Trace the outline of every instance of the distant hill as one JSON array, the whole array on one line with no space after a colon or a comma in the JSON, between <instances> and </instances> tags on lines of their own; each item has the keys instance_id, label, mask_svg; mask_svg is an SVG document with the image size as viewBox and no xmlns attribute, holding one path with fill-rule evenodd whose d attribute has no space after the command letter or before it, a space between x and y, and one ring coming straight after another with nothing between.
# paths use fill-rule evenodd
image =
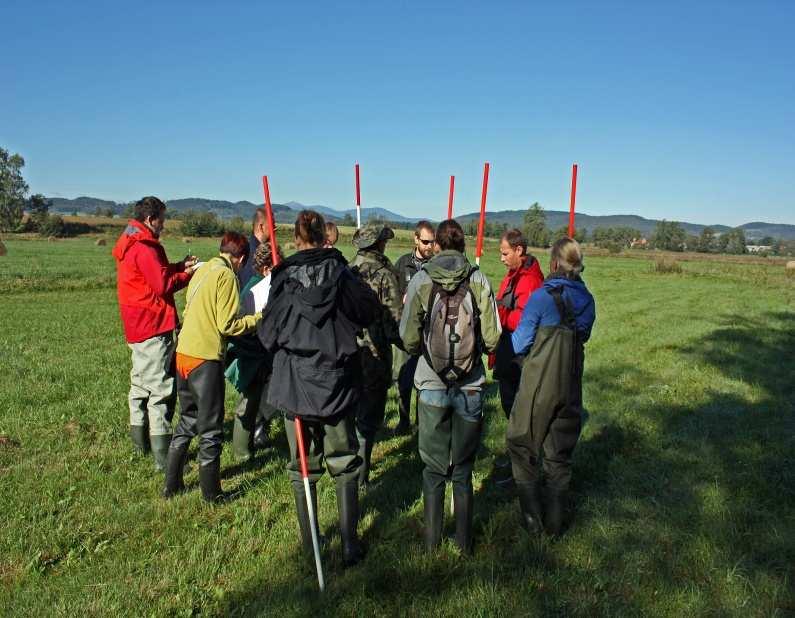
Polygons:
<instances>
[{"instance_id":1,"label":"distant hill","mask_svg":"<svg viewBox=\"0 0 795 618\"><path fill-rule=\"evenodd\" d=\"M166 201L171 212L198 211L209 211L225 219L240 216L247 220L252 217L255 209L263 205L246 201L233 202L200 198L183 198ZM612 215L596 216L577 212L577 226L592 231L598 228L625 226L637 229L646 236L651 236L658 221L635 215ZM68 213L76 212L92 215L97 209L111 209L116 215L123 215L127 208L127 204L83 196L74 199L50 198L55 212ZM284 204L272 204L276 221L280 223L292 223L300 210L307 208L316 210L332 221L339 222L348 214L355 220L356 209L338 210L324 205L306 205L292 201ZM740 226L749 240L757 240L767 236L795 241L795 225L760 222L750 222ZM410 218L380 207L362 208L362 218L365 223L374 217L399 223L415 223L419 218ZM525 210L506 210L486 213L488 220L493 223L505 223L509 226L522 227ZM546 210L547 226L553 230L568 224L568 211ZM680 222L688 234L698 234L708 225ZM478 219L478 213L470 213L456 217L459 222L465 223ZM733 228L721 224L709 225L716 233L723 233Z\"/></svg>"},{"instance_id":2,"label":"distant hill","mask_svg":"<svg viewBox=\"0 0 795 618\"><path fill-rule=\"evenodd\" d=\"M617 227L621 226L635 228L647 236L653 233L658 220L648 219L635 215L616 215L594 216L579 212L576 216L577 228L586 228L589 232L598 228ZM526 211L522 210L510 210L512 211L487 212L487 219L492 222L506 223L510 226L521 227ZM545 210L547 226L553 230L568 225L569 211L561 211ZM687 233L694 234L699 234L706 225L681 222ZM461 222L466 222L478 219L480 213L471 213L456 218ZM733 228L718 224L709 226L716 232L723 233ZM791 233L795 234L795 226L788 226L793 228Z\"/></svg>"}]
</instances>

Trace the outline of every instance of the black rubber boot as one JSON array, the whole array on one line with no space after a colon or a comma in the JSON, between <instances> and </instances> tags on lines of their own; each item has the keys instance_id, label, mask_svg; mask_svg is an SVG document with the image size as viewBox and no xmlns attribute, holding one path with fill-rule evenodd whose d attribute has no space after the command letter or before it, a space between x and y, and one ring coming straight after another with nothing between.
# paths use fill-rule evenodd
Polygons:
<instances>
[{"instance_id":1,"label":"black rubber boot","mask_svg":"<svg viewBox=\"0 0 795 618\"><path fill-rule=\"evenodd\" d=\"M255 427L253 439L253 449L263 449L268 447L269 443L270 420L258 419Z\"/></svg>"},{"instance_id":2,"label":"black rubber boot","mask_svg":"<svg viewBox=\"0 0 795 618\"><path fill-rule=\"evenodd\" d=\"M188 450L187 445L183 447L168 450L165 474L165 481L162 496L168 499L184 491L185 489L183 478L185 463L187 459Z\"/></svg>"},{"instance_id":3,"label":"black rubber boot","mask_svg":"<svg viewBox=\"0 0 795 618\"><path fill-rule=\"evenodd\" d=\"M220 478L220 460L215 460L199 466L199 483L202 493L203 498L207 501L213 503L221 502L226 498L221 489Z\"/></svg>"},{"instance_id":4,"label":"black rubber boot","mask_svg":"<svg viewBox=\"0 0 795 618\"><path fill-rule=\"evenodd\" d=\"M531 536L535 536L541 533L543 529L543 513L541 499L541 490L539 482L535 481L531 482L526 482L516 483L516 489L519 499L522 526Z\"/></svg>"},{"instance_id":5,"label":"black rubber boot","mask_svg":"<svg viewBox=\"0 0 795 618\"><path fill-rule=\"evenodd\" d=\"M234 419L232 442L232 449L235 459L242 462L248 461L252 457L251 446L251 432L245 428L240 417L236 415Z\"/></svg>"},{"instance_id":6,"label":"black rubber boot","mask_svg":"<svg viewBox=\"0 0 795 618\"><path fill-rule=\"evenodd\" d=\"M294 496L301 540L302 547L304 552L308 558L313 558L314 553L309 514L307 507L303 482L293 482L292 485ZM316 484L310 482L310 495L315 515L316 527L318 514L317 505L317 495Z\"/></svg>"},{"instance_id":7,"label":"black rubber boot","mask_svg":"<svg viewBox=\"0 0 795 618\"><path fill-rule=\"evenodd\" d=\"M455 537L456 543L462 553L466 555L471 555L472 551L473 508L474 502L473 491L472 487L457 484L453 484L453 497L456 526L456 533Z\"/></svg>"},{"instance_id":8,"label":"black rubber boot","mask_svg":"<svg viewBox=\"0 0 795 618\"><path fill-rule=\"evenodd\" d=\"M424 535L426 550L431 551L440 545L442 533L444 517L444 504L445 486L444 482L440 487L430 487L427 482L423 480L424 523L425 524Z\"/></svg>"},{"instance_id":9,"label":"black rubber boot","mask_svg":"<svg viewBox=\"0 0 795 618\"><path fill-rule=\"evenodd\" d=\"M566 511L568 495L568 491L548 487L546 502L545 507L544 526L547 533L552 536L559 536L563 533L566 523Z\"/></svg>"},{"instance_id":10,"label":"black rubber boot","mask_svg":"<svg viewBox=\"0 0 795 618\"><path fill-rule=\"evenodd\" d=\"M143 455L148 453L150 449L148 430L145 425L130 425L130 437L136 452Z\"/></svg>"},{"instance_id":11,"label":"black rubber boot","mask_svg":"<svg viewBox=\"0 0 795 618\"><path fill-rule=\"evenodd\" d=\"M163 434L165 435L150 436L151 449L155 464L155 469L159 471L163 471L166 469L168 454L172 436L171 434Z\"/></svg>"},{"instance_id":12,"label":"black rubber boot","mask_svg":"<svg viewBox=\"0 0 795 618\"><path fill-rule=\"evenodd\" d=\"M373 440L359 436L360 445L358 454L362 459L362 464L359 473L359 485L364 491L374 485L369 481L369 476L371 465L371 461L373 446Z\"/></svg>"},{"instance_id":13,"label":"black rubber boot","mask_svg":"<svg viewBox=\"0 0 795 618\"><path fill-rule=\"evenodd\" d=\"M356 482L337 482L336 491L339 515L339 520L344 566L349 567L353 566L362 560L365 554L365 549L358 537L357 529L359 516L358 493L358 486Z\"/></svg>"}]
</instances>

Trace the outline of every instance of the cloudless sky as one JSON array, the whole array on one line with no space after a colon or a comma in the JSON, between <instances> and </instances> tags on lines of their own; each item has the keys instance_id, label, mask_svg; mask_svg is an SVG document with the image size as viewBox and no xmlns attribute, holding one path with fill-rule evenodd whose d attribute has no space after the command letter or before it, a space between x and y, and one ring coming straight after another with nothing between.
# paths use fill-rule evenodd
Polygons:
<instances>
[{"instance_id":1,"label":"cloudless sky","mask_svg":"<svg viewBox=\"0 0 795 618\"><path fill-rule=\"evenodd\" d=\"M572 162L579 163L578 209L591 214L634 214L702 223L795 222L795 2L746 2L576 3L376 3L146 2L124 3L5 1L0 14L3 48L0 58L0 145L26 157L25 175L33 192L66 197L86 195L126 202L144 195L262 201L260 175L269 174L273 199L348 208L354 204L353 162L361 162L363 205L385 207L405 215L443 218L450 174L456 174L456 212L478 210L484 160L491 163L488 210L519 209L537 200L547 209L567 209Z\"/></svg>"}]
</instances>

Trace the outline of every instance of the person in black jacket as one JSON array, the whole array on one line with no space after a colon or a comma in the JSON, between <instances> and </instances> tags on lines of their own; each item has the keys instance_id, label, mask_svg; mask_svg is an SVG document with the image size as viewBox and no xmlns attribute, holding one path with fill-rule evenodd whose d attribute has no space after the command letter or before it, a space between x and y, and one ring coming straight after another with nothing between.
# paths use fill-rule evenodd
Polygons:
<instances>
[{"instance_id":1,"label":"person in black jacket","mask_svg":"<svg viewBox=\"0 0 795 618\"><path fill-rule=\"evenodd\" d=\"M298 251L272 270L271 292L258 335L263 345L274 357L273 370L267 397L269 405L285 412L286 433L290 444L291 458L287 469L293 488L304 551L312 552L312 536L302 481L295 430L295 417L301 417L309 473L312 502L317 503L316 484L323 471L323 463L335 480L344 564L349 567L362 559L364 551L357 534L358 514L358 481L362 460L358 453L355 418L360 396L357 333L368 326L380 315L381 307L376 295L355 276L338 250L325 248L325 223L321 214L306 209L298 215L295 226L295 240Z\"/></svg>"},{"instance_id":2,"label":"person in black jacket","mask_svg":"<svg viewBox=\"0 0 795 618\"><path fill-rule=\"evenodd\" d=\"M415 227L415 247L413 251L402 256L398 259L395 265L401 301L401 306L405 301L405 297L410 279L434 256L435 236L436 229L428 220L420 220ZM395 379L399 394L399 422L395 429L395 434L404 434L410 432L410 412L412 395L414 391L414 374L418 363L419 355L411 356L399 348L395 348L395 363L399 368Z\"/></svg>"}]
</instances>

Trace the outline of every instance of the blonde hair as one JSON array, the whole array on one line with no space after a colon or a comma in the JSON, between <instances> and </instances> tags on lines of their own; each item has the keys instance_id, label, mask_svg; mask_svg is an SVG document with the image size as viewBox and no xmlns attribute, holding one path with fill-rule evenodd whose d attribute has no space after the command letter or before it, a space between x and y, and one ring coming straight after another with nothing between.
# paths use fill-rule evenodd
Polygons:
<instances>
[{"instance_id":1,"label":"blonde hair","mask_svg":"<svg viewBox=\"0 0 795 618\"><path fill-rule=\"evenodd\" d=\"M567 237L563 237L555 242L552 246L550 251L551 259L557 262L557 270L564 274L574 276L579 276L583 270L583 255L579 244L574 239Z\"/></svg>"}]
</instances>

